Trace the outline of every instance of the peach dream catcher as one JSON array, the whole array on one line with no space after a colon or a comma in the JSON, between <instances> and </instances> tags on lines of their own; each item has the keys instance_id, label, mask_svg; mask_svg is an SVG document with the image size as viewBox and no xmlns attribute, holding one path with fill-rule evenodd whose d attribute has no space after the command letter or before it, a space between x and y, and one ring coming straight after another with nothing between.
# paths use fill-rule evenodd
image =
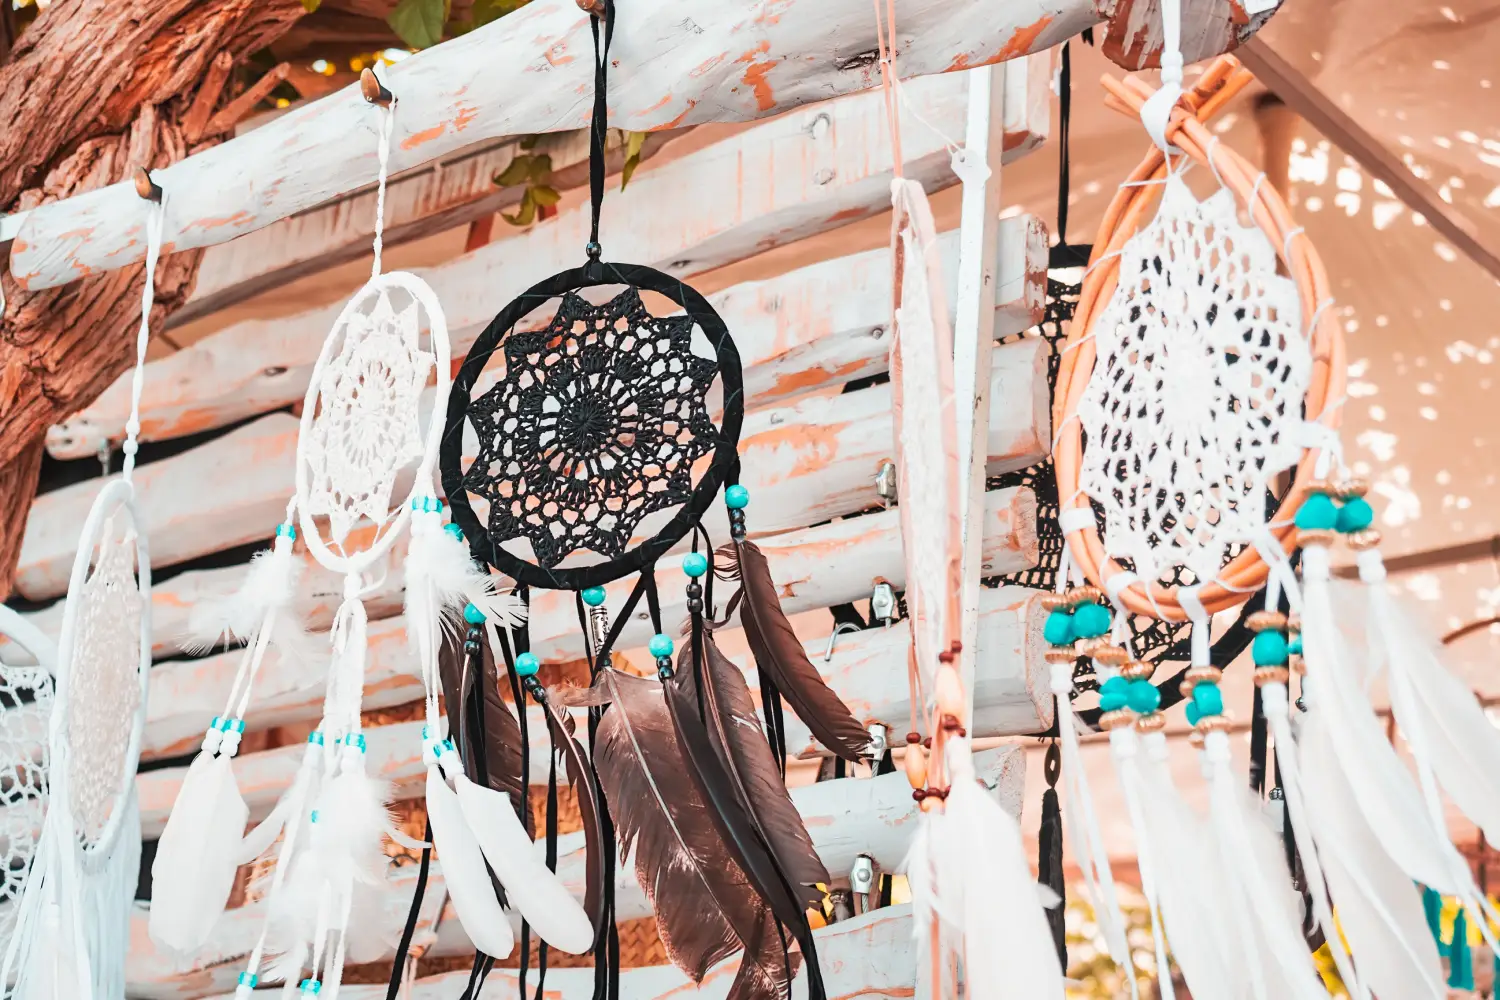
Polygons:
<instances>
[{"instance_id":1,"label":"peach dream catcher","mask_svg":"<svg viewBox=\"0 0 1500 1000\"><path fill-rule=\"evenodd\" d=\"M132 392L132 409L126 428L122 474L104 485L85 520L71 574L56 657L56 689L47 727L48 758L46 812L0 970L0 989L12 983L12 996L36 1000L103 1000L124 995L130 912L138 878L141 838L135 779L145 718L151 651L151 594L150 561L134 482L141 392L164 210L158 195L146 212L147 250Z\"/></svg>"}]
</instances>

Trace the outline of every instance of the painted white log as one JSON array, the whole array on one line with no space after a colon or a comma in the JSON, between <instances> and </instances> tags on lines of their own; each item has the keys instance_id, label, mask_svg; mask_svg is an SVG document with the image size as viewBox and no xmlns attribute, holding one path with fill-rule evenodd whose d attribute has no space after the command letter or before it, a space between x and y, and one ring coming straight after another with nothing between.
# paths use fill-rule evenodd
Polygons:
<instances>
[{"instance_id":1,"label":"painted white log","mask_svg":"<svg viewBox=\"0 0 1500 1000\"><path fill-rule=\"evenodd\" d=\"M149 904L137 902L131 916L129 950L126 957L126 995L133 1000L191 1000L233 990L240 973L263 928L266 908L264 899L225 912L201 953L183 962L159 950L148 934ZM378 897L384 922L400 931L415 891L417 868L413 863L388 869L386 890ZM432 941L446 901L446 891L441 873L435 864L429 878L414 937L414 942Z\"/></svg>"},{"instance_id":2,"label":"painted white log","mask_svg":"<svg viewBox=\"0 0 1500 1000\"><path fill-rule=\"evenodd\" d=\"M876 85L874 18L863 0L781 0L772 12L759 0L664 0L621 10L612 53L610 124L642 132L704 122L760 118ZM532 5L445 45L420 52L385 71L385 81L399 98L391 166L401 171L477 142L505 136L583 128L590 118L593 56L587 15L561 2ZM266 126L154 173L167 195L165 244L169 251L214 246L368 185L375 177L377 114L352 86L282 116ZM997 10L986 0L901 0L895 16L904 33L899 71L912 77L975 66L1042 51L1100 21L1094 0L1017 0ZM49 287L142 259L145 210L130 184L119 184L32 211L12 246L11 272L26 289Z\"/></svg>"},{"instance_id":3,"label":"painted white log","mask_svg":"<svg viewBox=\"0 0 1500 1000\"><path fill-rule=\"evenodd\" d=\"M970 728L976 737L1019 735L1048 729L1052 721L1052 699L1047 689L1041 611L1027 588L1006 587L982 592L978 641L978 680L974 692L976 713ZM885 723L894 732L905 732L909 711L909 690L903 665L909 631L904 620L888 628L841 635L826 662L827 638L821 636L804 643L812 662L863 723ZM152 671L148 722L141 749L144 760L193 752L207 720L220 712L238 664L238 651L200 659L162 663ZM252 732L296 722L310 722L318 716L323 696L323 673L277 656L271 652L257 680L247 721ZM371 623L364 703L366 710L410 703L423 695L418 665L406 643L404 620L398 617ZM794 756L817 749L806 727L789 712L786 717L787 752ZM534 748L531 772L533 781L546 781L547 753L544 739ZM752 690L758 689L758 678L747 653L730 657L745 671ZM531 729L541 734L545 723L534 708Z\"/></svg>"},{"instance_id":4,"label":"painted white log","mask_svg":"<svg viewBox=\"0 0 1500 1000\"><path fill-rule=\"evenodd\" d=\"M600 238L612 258L652 264L676 274L697 273L888 210L891 166L882 101L877 93L836 101L760 125L639 176L626 191L611 195ZM200 432L300 401L323 340L342 307L339 302L287 318L243 321L148 366L142 397L142 440L158 440ZM889 321L876 288L890 282L887 255L879 251L850 258L846 268L824 264L715 296L751 374L747 398L757 398L754 370L830 333L852 329L860 338ZM576 265L588 234L589 208L584 203L523 234L517 234L420 273L441 299L456 355L461 354L513 295L552 272ZM48 433L49 447L57 457L93 455L105 439L118 443L130 408L130 379L122 378L88 408ZM1045 54L1007 70L1020 79L1005 122L1012 160L1041 144L1048 130L1047 81L1029 67L1047 68ZM913 83L907 93L933 124L951 134L963 126L965 79L958 75ZM941 138L927 128L914 130L903 147L906 173L935 189L956 183ZM833 379L805 369L776 371L772 383L801 391ZM828 370L860 369L887 347L882 340ZM728 198L704 177L734 178L736 198ZM1021 274L1033 274L1030 259L1008 248L1001 256L1024 263ZM859 318L847 326L817 321L851 311ZM1033 301L1027 289L1020 297L996 299L997 307ZM838 352L839 344L820 345L820 350Z\"/></svg>"},{"instance_id":5,"label":"painted white log","mask_svg":"<svg viewBox=\"0 0 1500 1000\"><path fill-rule=\"evenodd\" d=\"M875 386L858 392L833 396L811 396L792 404L749 414L739 443L746 484L756 498L754 526L757 535L771 534L864 509L880 502L873 482L882 463L894 458L889 386ZM166 566L271 536L285 516L286 501L293 489L298 423L292 416L278 412L189 451L141 468L144 518L152 539L153 565ZM995 473L1029 466L1045 456L1051 441L1045 376L1046 344L1035 338L1003 346L994 392L1006 404L997 409L987 444ZM29 598L42 599L64 593L76 545L76 529L98 489L95 480L43 494L30 509L17 575L17 590ZM714 505L705 525L718 537L728 537L728 522L723 505Z\"/></svg>"}]
</instances>

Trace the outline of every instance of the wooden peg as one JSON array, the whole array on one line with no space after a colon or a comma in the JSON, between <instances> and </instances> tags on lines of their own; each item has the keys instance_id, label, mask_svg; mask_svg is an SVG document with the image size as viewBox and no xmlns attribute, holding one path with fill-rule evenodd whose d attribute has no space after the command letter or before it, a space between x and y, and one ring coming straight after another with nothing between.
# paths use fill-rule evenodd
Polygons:
<instances>
[{"instance_id":1,"label":"wooden peg","mask_svg":"<svg viewBox=\"0 0 1500 1000\"><path fill-rule=\"evenodd\" d=\"M380 81L371 68L367 67L360 72L360 85L363 98L369 103L384 107L390 106L396 98Z\"/></svg>"},{"instance_id":2,"label":"wooden peg","mask_svg":"<svg viewBox=\"0 0 1500 1000\"><path fill-rule=\"evenodd\" d=\"M147 170L143 167L136 167L134 174L134 185L137 195L145 200L160 203L163 195L163 189L152 180Z\"/></svg>"}]
</instances>

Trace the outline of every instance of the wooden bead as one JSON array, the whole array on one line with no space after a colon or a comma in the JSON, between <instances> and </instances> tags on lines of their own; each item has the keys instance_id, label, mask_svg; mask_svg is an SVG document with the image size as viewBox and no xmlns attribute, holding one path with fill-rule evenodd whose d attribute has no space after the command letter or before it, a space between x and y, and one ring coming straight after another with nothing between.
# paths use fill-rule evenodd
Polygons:
<instances>
[{"instance_id":1,"label":"wooden bead","mask_svg":"<svg viewBox=\"0 0 1500 1000\"><path fill-rule=\"evenodd\" d=\"M1144 661L1132 660L1123 665L1121 669L1121 676L1128 680L1148 680L1153 674L1156 667L1152 664Z\"/></svg>"},{"instance_id":2,"label":"wooden bead","mask_svg":"<svg viewBox=\"0 0 1500 1000\"><path fill-rule=\"evenodd\" d=\"M1272 683L1286 684L1290 676L1290 669L1285 666L1266 666L1257 668L1254 673L1254 682L1257 687Z\"/></svg>"},{"instance_id":3,"label":"wooden bead","mask_svg":"<svg viewBox=\"0 0 1500 1000\"><path fill-rule=\"evenodd\" d=\"M1044 651L1043 655L1044 661L1050 664L1070 664L1076 661L1078 657L1071 648L1054 648Z\"/></svg>"},{"instance_id":4,"label":"wooden bead","mask_svg":"<svg viewBox=\"0 0 1500 1000\"><path fill-rule=\"evenodd\" d=\"M1377 529L1367 528L1345 536L1346 543L1351 550L1358 551L1363 551L1379 547L1382 540L1381 534Z\"/></svg>"},{"instance_id":5,"label":"wooden bead","mask_svg":"<svg viewBox=\"0 0 1500 1000\"><path fill-rule=\"evenodd\" d=\"M1108 645L1093 650L1092 658L1104 666L1117 667L1122 667L1129 662L1131 658L1129 652L1120 646Z\"/></svg>"},{"instance_id":6,"label":"wooden bead","mask_svg":"<svg viewBox=\"0 0 1500 1000\"><path fill-rule=\"evenodd\" d=\"M1299 529L1297 535L1297 542L1300 547L1317 546L1330 547L1337 538L1339 533L1331 529Z\"/></svg>"},{"instance_id":7,"label":"wooden bead","mask_svg":"<svg viewBox=\"0 0 1500 1000\"><path fill-rule=\"evenodd\" d=\"M1049 593L1043 595L1040 599L1040 603L1043 610L1050 612L1056 610L1065 610L1071 607L1072 603L1065 594Z\"/></svg>"},{"instance_id":8,"label":"wooden bead","mask_svg":"<svg viewBox=\"0 0 1500 1000\"><path fill-rule=\"evenodd\" d=\"M1133 713L1126 708L1102 714L1099 720L1099 724L1102 729L1109 731L1119 727L1132 725L1135 717Z\"/></svg>"},{"instance_id":9,"label":"wooden bead","mask_svg":"<svg viewBox=\"0 0 1500 1000\"><path fill-rule=\"evenodd\" d=\"M1100 637L1080 639L1075 642L1073 648L1076 655L1092 658L1096 652L1111 645L1107 637Z\"/></svg>"},{"instance_id":10,"label":"wooden bead","mask_svg":"<svg viewBox=\"0 0 1500 1000\"><path fill-rule=\"evenodd\" d=\"M1341 498L1365 497L1371 487L1369 481L1364 478L1353 477L1337 482L1333 488L1334 493Z\"/></svg>"},{"instance_id":11,"label":"wooden bead","mask_svg":"<svg viewBox=\"0 0 1500 1000\"><path fill-rule=\"evenodd\" d=\"M938 670L935 687L936 704L940 714L960 717L964 714L965 700L962 683L957 671L951 664L945 664Z\"/></svg>"},{"instance_id":12,"label":"wooden bead","mask_svg":"<svg viewBox=\"0 0 1500 1000\"><path fill-rule=\"evenodd\" d=\"M1246 624L1252 630L1258 632L1272 630L1285 630L1287 626L1287 616L1279 612L1263 610L1253 613L1247 617Z\"/></svg>"},{"instance_id":13,"label":"wooden bead","mask_svg":"<svg viewBox=\"0 0 1500 1000\"><path fill-rule=\"evenodd\" d=\"M918 743L914 743L907 746L904 757L903 766L910 785L915 789L926 788L928 770L927 751Z\"/></svg>"},{"instance_id":14,"label":"wooden bead","mask_svg":"<svg viewBox=\"0 0 1500 1000\"><path fill-rule=\"evenodd\" d=\"M1104 595L1100 588L1092 585L1086 585L1073 588L1068 591L1067 595L1074 605L1085 603L1098 603L1102 601Z\"/></svg>"},{"instance_id":15,"label":"wooden bead","mask_svg":"<svg viewBox=\"0 0 1500 1000\"><path fill-rule=\"evenodd\" d=\"M1232 721L1227 713L1201 717L1195 727L1197 731L1204 734L1216 731L1226 731L1232 726Z\"/></svg>"},{"instance_id":16,"label":"wooden bead","mask_svg":"<svg viewBox=\"0 0 1500 1000\"><path fill-rule=\"evenodd\" d=\"M1159 732L1165 725L1166 720L1164 714L1158 711L1138 716L1134 722L1136 730L1141 733Z\"/></svg>"},{"instance_id":17,"label":"wooden bead","mask_svg":"<svg viewBox=\"0 0 1500 1000\"><path fill-rule=\"evenodd\" d=\"M1195 686L1201 682L1218 684L1222 679L1222 670L1212 666L1201 666L1189 670L1178 688L1184 696L1190 697Z\"/></svg>"}]
</instances>

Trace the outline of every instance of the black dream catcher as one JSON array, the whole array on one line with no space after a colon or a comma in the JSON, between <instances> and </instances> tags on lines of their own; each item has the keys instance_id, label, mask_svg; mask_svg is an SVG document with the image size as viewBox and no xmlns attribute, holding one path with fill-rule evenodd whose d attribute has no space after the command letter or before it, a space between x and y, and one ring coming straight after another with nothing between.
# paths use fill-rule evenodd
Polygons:
<instances>
[{"instance_id":1,"label":"black dream catcher","mask_svg":"<svg viewBox=\"0 0 1500 1000\"><path fill-rule=\"evenodd\" d=\"M593 20L596 66L591 155L592 232L583 265L543 280L511 302L478 338L454 380L439 461L445 494L475 562L514 580L534 623L566 606L543 592L569 591L591 663L591 687L551 695L542 684L527 625L507 631L472 613L459 672L473 687L448 682L450 730L470 778L517 790L524 809L529 749L524 710L515 718L497 695L502 664L519 708L525 691L545 711L555 762L560 754L578 793L588 847L587 913L594 923L595 997L619 996L619 945L613 914L615 842L633 862L670 958L696 982L725 957L745 953L729 996L746 1000L789 995L797 970L805 965L811 1000L825 997L808 917L830 879L786 790L782 698L829 750L850 761L863 759L869 734L821 679L782 612L765 558L746 534L750 494L739 482L738 441L744 409L740 360L727 326L704 297L686 284L651 267L605 262L597 233L604 186L605 78L614 5ZM714 632L737 616L758 666L763 723L742 670L717 648ZM611 650L644 642L654 659L655 676L637 676L612 665ZM702 521L721 494L732 536L717 551ZM574 736L568 708L588 708L591 760ZM493 961L480 955L467 994L474 995ZM721 608L714 599L715 578L738 588ZM548 806L548 858L555 861L555 809ZM664 300L674 311L659 315L647 306ZM635 632L647 619L651 635Z\"/></svg>"}]
</instances>

